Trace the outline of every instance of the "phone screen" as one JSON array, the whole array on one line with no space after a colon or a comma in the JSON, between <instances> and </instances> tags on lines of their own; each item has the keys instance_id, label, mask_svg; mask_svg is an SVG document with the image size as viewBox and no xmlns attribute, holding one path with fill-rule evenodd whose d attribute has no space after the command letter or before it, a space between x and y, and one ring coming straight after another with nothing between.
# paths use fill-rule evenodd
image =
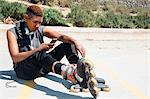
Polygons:
<instances>
[{"instance_id":1,"label":"phone screen","mask_svg":"<svg viewBox=\"0 0 150 99\"><path fill-rule=\"evenodd\" d=\"M54 44L57 40L57 38L53 38L51 42L50 43L50 44Z\"/></svg>"}]
</instances>

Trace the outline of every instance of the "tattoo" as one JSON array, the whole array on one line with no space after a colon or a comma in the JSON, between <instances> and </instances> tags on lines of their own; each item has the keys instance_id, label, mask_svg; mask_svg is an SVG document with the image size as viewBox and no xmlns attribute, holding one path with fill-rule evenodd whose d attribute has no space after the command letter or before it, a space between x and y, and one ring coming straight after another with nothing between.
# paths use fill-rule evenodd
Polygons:
<instances>
[{"instance_id":1,"label":"tattoo","mask_svg":"<svg viewBox=\"0 0 150 99\"><path fill-rule=\"evenodd\" d=\"M74 39L71 38L71 37L64 35L60 35L62 36L58 37L58 41L59 40L66 43L74 44Z\"/></svg>"},{"instance_id":2,"label":"tattoo","mask_svg":"<svg viewBox=\"0 0 150 99\"><path fill-rule=\"evenodd\" d=\"M64 35L61 35L58 39L61 41L65 40L64 39Z\"/></svg>"}]
</instances>

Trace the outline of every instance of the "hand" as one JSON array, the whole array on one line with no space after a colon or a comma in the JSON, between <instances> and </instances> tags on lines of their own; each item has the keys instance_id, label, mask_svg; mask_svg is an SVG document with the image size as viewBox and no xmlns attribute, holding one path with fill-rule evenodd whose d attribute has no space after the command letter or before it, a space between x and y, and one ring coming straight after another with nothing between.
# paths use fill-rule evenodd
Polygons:
<instances>
[{"instance_id":1,"label":"hand","mask_svg":"<svg viewBox=\"0 0 150 99\"><path fill-rule=\"evenodd\" d=\"M84 47L78 42L76 40L75 44L76 48L80 53L82 56L83 57L85 57L86 52Z\"/></svg>"},{"instance_id":2,"label":"hand","mask_svg":"<svg viewBox=\"0 0 150 99\"><path fill-rule=\"evenodd\" d=\"M39 46L38 50L41 51L43 50L48 51L49 49L53 48L54 45L50 44L43 43Z\"/></svg>"},{"instance_id":3,"label":"hand","mask_svg":"<svg viewBox=\"0 0 150 99\"><path fill-rule=\"evenodd\" d=\"M48 44L49 47L52 48L54 47L55 43L52 43Z\"/></svg>"}]
</instances>

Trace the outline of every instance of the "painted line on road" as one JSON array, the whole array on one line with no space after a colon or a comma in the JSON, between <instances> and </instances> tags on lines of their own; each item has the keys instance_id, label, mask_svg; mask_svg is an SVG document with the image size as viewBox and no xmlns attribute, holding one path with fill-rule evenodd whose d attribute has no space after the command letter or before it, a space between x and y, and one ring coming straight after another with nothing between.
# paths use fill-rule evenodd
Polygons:
<instances>
[{"instance_id":1,"label":"painted line on road","mask_svg":"<svg viewBox=\"0 0 150 99\"><path fill-rule=\"evenodd\" d=\"M145 96L141 90L132 84L128 82L128 81L124 79L118 74L116 73L118 72L109 68L107 67L109 66L105 66L107 65L100 63L102 62L97 61L95 62L99 64L98 67L99 65L101 69L112 79L120 83L121 85L122 87L123 85L123 89L124 88L133 95L137 97L139 99L150 99L150 97L149 96Z\"/></svg>"},{"instance_id":2,"label":"painted line on road","mask_svg":"<svg viewBox=\"0 0 150 99\"><path fill-rule=\"evenodd\" d=\"M31 97L33 89L34 87L35 89L36 84L32 79L31 81L27 81L23 84L26 84L22 86L24 87L22 87L20 92L16 99L29 99L29 97Z\"/></svg>"}]
</instances>

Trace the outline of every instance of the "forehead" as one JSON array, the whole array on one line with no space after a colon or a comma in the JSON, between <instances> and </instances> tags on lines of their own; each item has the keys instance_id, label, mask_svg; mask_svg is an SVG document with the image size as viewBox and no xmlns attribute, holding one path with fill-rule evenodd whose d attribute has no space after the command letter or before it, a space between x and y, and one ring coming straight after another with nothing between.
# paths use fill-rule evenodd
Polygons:
<instances>
[{"instance_id":1,"label":"forehead","mask_svg":"<svg viewBox=\"0 0 150 99\"><path fill-rule=\"evenodd\" d=\"M43 19L41 16L34 16L30 19L34 20L38 20L39 21Z\"/></svg>"}]
</instances>

